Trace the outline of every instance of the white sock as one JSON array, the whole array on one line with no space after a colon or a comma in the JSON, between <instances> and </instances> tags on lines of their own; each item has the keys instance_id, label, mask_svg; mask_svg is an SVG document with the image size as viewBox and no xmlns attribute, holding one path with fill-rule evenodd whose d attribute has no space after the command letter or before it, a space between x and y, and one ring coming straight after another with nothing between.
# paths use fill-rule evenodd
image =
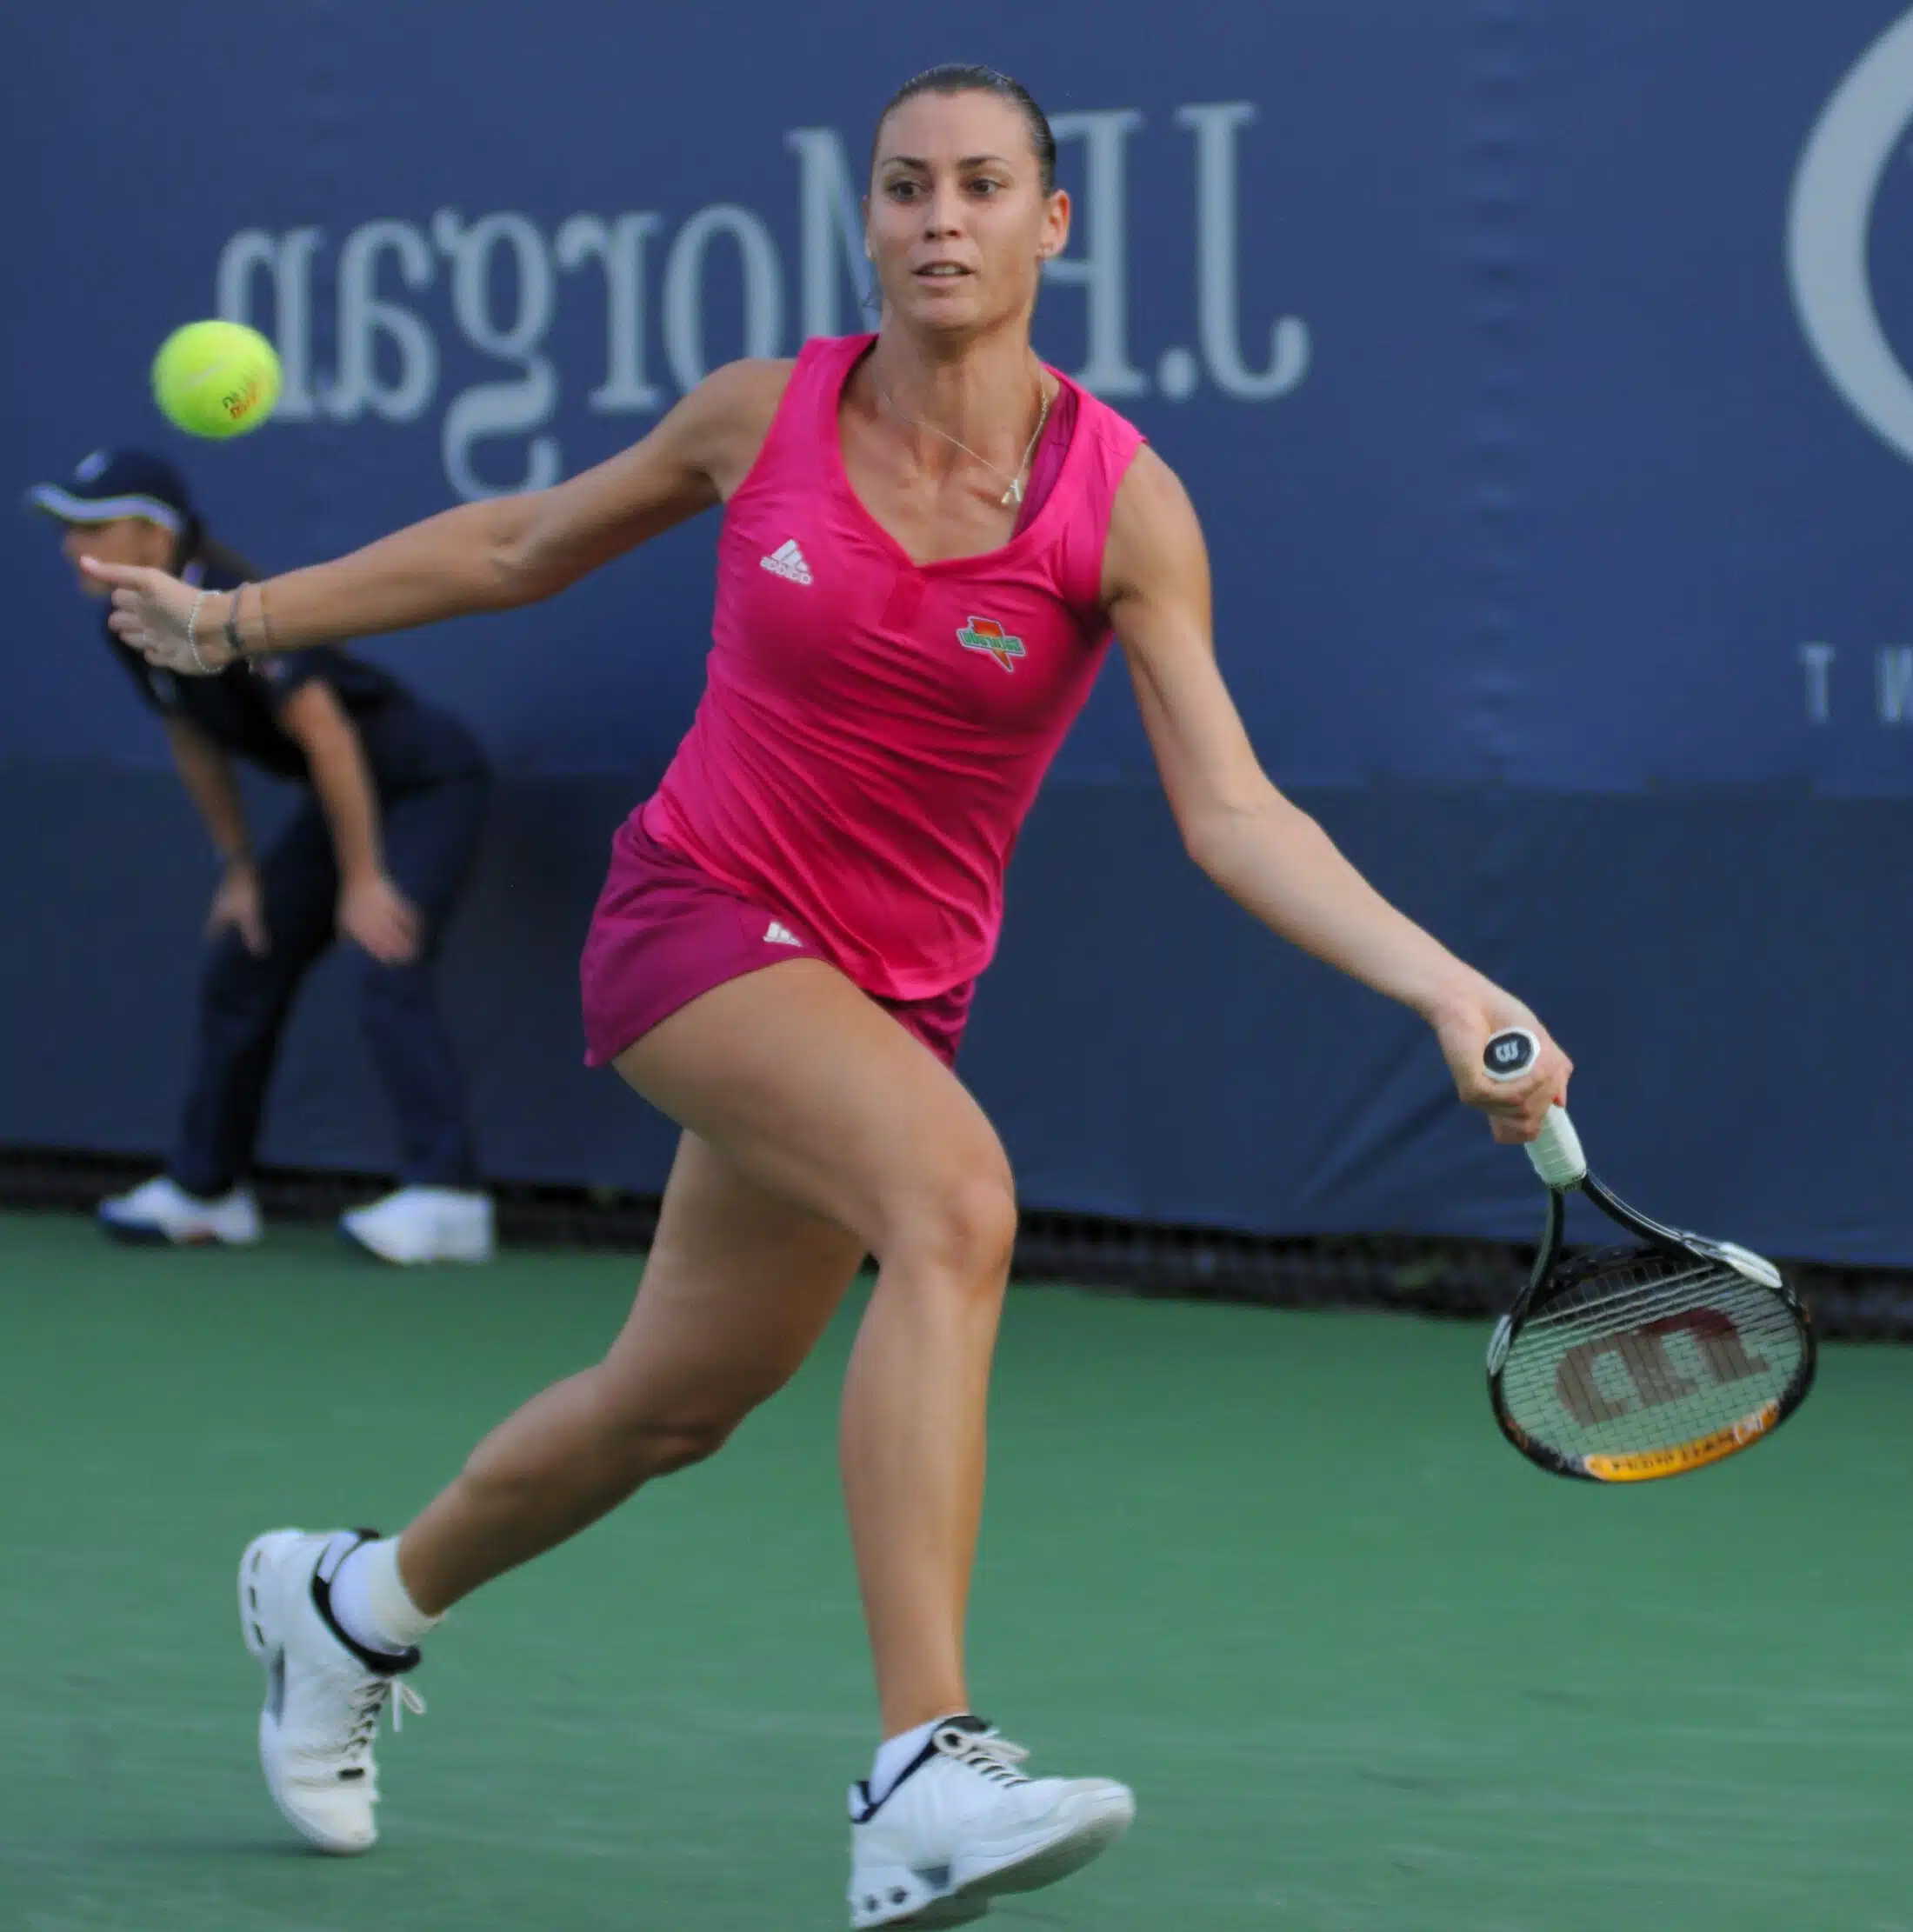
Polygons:
<instances>
[{"instance_id":1,"label":"white sock","mask_svg":"<svg viewBox=\"0 0 1913 1932\"><path fill-rule=\"evenodd\" d=\"M331 1609L342 1629L367 1649L398 1656L417 1644L443 1620L420 1611L405 1589L397 1564L398 1539L395 1537L360 1543L346 1551L330 1578Z\"/></svg>"},{"instance_id":2,"label":"white sock","mask_svg":"<svg viewBox=\"0 0 1913 1932\"><path fill-rule=\"evenodd\" d=\"M951 1715L959 1715L963 1713L951 1713L883 1742L875 1754L871 1775L867 1783L871 1804L878 1804L888 1795L930 1740L933 1732Z\"/></svg>"}]
</instances>

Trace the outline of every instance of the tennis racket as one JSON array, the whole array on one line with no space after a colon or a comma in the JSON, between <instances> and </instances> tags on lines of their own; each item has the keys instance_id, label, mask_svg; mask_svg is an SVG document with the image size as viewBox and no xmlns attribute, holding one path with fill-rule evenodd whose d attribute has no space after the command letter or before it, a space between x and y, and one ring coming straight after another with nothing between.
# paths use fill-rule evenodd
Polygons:
<instances>
[{"instance_id":1,"label":"tennis racket","mask_svg":"<svg viewBox=\"0 0 1913 1932\"><path fill-rule=\"evenodd\" d=\"M1591 1175L1568 1113L1556 1105L1527 1153L1549 1192L1544 1232L1529 1284L1495 1329L1486 1357L1490 1397L1502 1433L1529 1459L1552 1474L1608 1482L1639 1482L1680 1475L1726 1458L1768 1436L1804 1401L1814 1378L1817 1349L1809 1314L1770 1261L1731 1242L1716 1242L1657 1223L1622 1202ZM1564 1197L1576 1189L1632 1238L1630 1244L1563 1259ZM1484 1049L1484 1069L1496 1080L1519 1079L1534 1063L1540 1048L1534 1034L1518 1028L1496 1034Z\"/></svg>"}]
</instances>

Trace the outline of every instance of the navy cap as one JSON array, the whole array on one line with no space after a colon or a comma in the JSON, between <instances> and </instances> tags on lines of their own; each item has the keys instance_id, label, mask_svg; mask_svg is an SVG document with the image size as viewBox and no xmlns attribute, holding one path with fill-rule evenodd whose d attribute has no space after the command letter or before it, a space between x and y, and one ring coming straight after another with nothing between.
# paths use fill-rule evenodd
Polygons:
<instances>
[{"instance_id":1,"label":"navy cap","mask_svg":"<svg viewBox=\"0 0 1913 1932\"><path fill-rule=\"evenodd\" d=\"M183 532L192 513L190 496L183 479L165 459L141 450L96 451L83 460L64 483L40 483L28 491L27 504L68 523L97 523L136 516L153 523L177 537Z\"/></svg>"}]
</instances>

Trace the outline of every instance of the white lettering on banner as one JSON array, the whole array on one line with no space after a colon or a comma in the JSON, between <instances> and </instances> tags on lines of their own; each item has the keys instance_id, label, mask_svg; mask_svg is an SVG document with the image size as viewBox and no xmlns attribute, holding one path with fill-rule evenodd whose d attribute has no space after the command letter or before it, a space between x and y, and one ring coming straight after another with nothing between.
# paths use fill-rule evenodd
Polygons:
<instances>
[{"instance_id":1,"label":"white lettering on banner","mask_svg":"<svg viewBox=\"0 0 1913 1932\"><path fill-rule=\"evenodd\" d=\"M681 392L690 390L709 373L703 336L702 303L704 257L711 239L723 233L737 240L743 272L743 356L759 357L776 356L783 337L783 276L776 245L767 225L752 210L733 204L719 204L700 210L680 232L670 250L664 276L663 336L666 361Z\"/></svg>"},{"instance_id":2,"label":"white lettering on banner","mask_svg":"<svg viewBox=\"0 0 1913 1932\"><path fill-rule=\"evenodd\" d=\"M1830 721L1830 671L1837 654L1834 646L1823 643L1807 643L1800 647L1799 656L1805 674L1807 716L1810 723L1821 726Z\"/></svg>"},{"instance_id":3,"label":"white lettering on banner","mask_svg":"<svg viewBox=\"0 0 1913 1932\"><path fill-rule=\"evenodd\" d=\"M335 380L318 385L319 402L327 415L339 421L354 421L368 409L386 420L408 423L424 414L436 392L438 368L437 341L423 319L410 310L377 297L374 293L380 256L389 251L396 256L403 279L410 289L423 289L433 281L436 265L423 234L412 224L380 219L352 230L341 250L338 274L338 371ZM387 384L378 374L378 343L382 337L393 346L400 372L397 382Z\"/></svg>"},{"instance_id":4,"label":"white lettering on banner","mask_svg":"<svg viewBox=\"0 0 1913 1932\"><path fill-rule=\"evenodd\" d=\"M567 383L547 345L563 300L603 300L603 379L592 356L583 404L595 415L643 416L660 412L726 356L789 353L788 318L794 311L802 336L839 333L861 320L866 293L857 166L838 130L811 125L786 131L782 144L796 163L797 263L793 289L771 225L757 210L728 203L696 209L670 231L658 210L571 213L548 233L527 213L437 211L427 223L379 217L354 227L336 243L336 367L328 374L313 368L314 310L330 239L320 228L247 229L228 237L215 267L216 312L263 328L278 345L284 377L277 422L416 422L441 403L445 349L463 345L497 367L444 398L438 440L449 485L468 499L545 485L564 472L563 450L554 430ZM1130 345L1131 248L1128 182L1131 150L1146 132L1143 114L1130 107L1066 114L1052 125L1081 161L1072 244L1045 272L1057 291L1082 292L1084 355L1075 378L1115 401L1152 394L1179 403L1208 384L1232 403L1266 403L1294 392L1312 359L1308 326L1294 315L1268 323L1267 352L1243 347L1238 182L1243 133L1257 118L1253 103L1236 101L1178 108L1173 120L1192 137L1195 249L1191 310L1196 345L1163 344L1152 374ZM711 278L741 288L741 300L706 304ZM448 316L415 300L438 287L443 261ZM653 370L650 328L655 312L661 370Z\"/></svg>"},{"instance_id":5,"label":"white lettering on banner","mask_svg":"<svg viewBox=\"0 0 1913 1932\"><path fill-rule=\"evenodd\" d=\"M451 260L453 315L468 341L485 354L518 364L518 379L476 385L459 393L448 409L441 434L446 475L460 495L470 498L548 487L562 475L559 445L551 436L537 435L528 444L523 474L506 484L489 484L479 478L472 462L472 444L482 439L525 434L550 422L557 403L557 382L549 358L537 351L549 330L555 308L556 276L542 236L527 217L495 212L466 227L455 210L442 210L433 217L432 235L438 250ZM494 249L506 251L513 262L517 296L517 320L506 326L495 322L487 305Z\"/></svg>"},{"instance_id":6,"label":"white lettering on banner","mask_svg":"<svg viewBox=\"0 0 1913 1932\"><path fill-rule=\"evenodd\" d=\"M1793 181L1787 224L1787 267L1793 301L1803 331L1831 386L1863 423L1902 457L1913 462L1913 376L1890 339L1876 303L1871 262L1873 230L1879 195L1913 125L1913 11L1906 12L1875 40L1836 88L1810 133ZM1879 647L1874 653L1875 718L1883 729L1913 725L1913 646ZM1807 716L1811 724L1826 724L1830 717L1832 645L1807 643L1799 650L1807 678Z\"/></svg>"},{"instance_id":7,"label":"white lettering on banner","mask_svg":"<svg viewBox=\"0 0 1913 1932\"><path fill-rule=\"evenodd\" d=\"M787 133L784 144L798 157L800 189L801 328L805 337L848 334L855 323L841 321L837 294L847 278L852 293L851 316L862 309L872 273L864 262L858 190L851 176L843 142L833 128L803 128Z\"/></svg>"},{"instance_id":8,"label":"white lettering on banner","mask_svg":"<svg viewBox=\"0 0 1913 1932\"><path fill-rule=\"evenodd\" d=\"M1084 205L1074 223L1083 237L1080 252L1066 251L1046 264L1045 281L1066 286L1082 286L1086 291L1086 358L1076 378L1099 396L1118 399L1146 394L1149 385L1143 372L1130 362L1127 349L1127 276L1126 141L1143 123L1143 117L1134 110L1060 114L1050 123L1058 144L1079 139L1083 143Z\"/></svg>"},{"instance_id":9,"label":"white lettering on banner","mask_svg":"<svg viewBox=\"0 0 1913 1932\"><path fill-rule=\"evenodd\" d=\"M1913 648L1900 646L1880 649L1876 655L1876 690L1879 722L1884 725L1913 724L1913 716L1910 716L1909 697L1913 695Z\"/></svg>"},{"instance_id":10,"label":"white lettering on banner","mask_svg":"<svg viewBox=\"0 0 1913 1932\"><path fill-rule=\"evenodd\" d=\"M1913 461L1913 380L1887 337L1876 305L1869 256L1874 209L1887 170L1913 117L1913 13L1909 13L1876 39L1838 87L1810 133L1795 177L1788 220L1788 266L1794 300L1803 329L1832 385L1863 421L1900 455Z\"/></svg>"},{"instance_id":11,"label":"white lettering on banner","mask_svg":"<svg viewBox=\"0 0 1913 1932\"><path fill-rule=\"evenodd\" d=\"M595 259L603 265L607 309L606 379L587 396L587 404L594 412L610 414L646 412L658 410L664 397L646 375L644 283L645 243L662 226L660 215L650 211L623 214L609 225L597 216L574 215L563 223L556 237L553 253L560 269L573 270Z\"/></svg>"},{"instance_id":12,"label":"white lettering on banner","mask_svg":"<svg viewBox=\"0 0 1913 1932\"><path fill-rule=\"evenodd\" d=\"M1871 717L1876 724L1884 729L1913 729L1913 646L1896 645L1876 648L1872 652L1873 688ZM1807 724L1815 727L1827 726L1832 723L1834 691L1833 670L1839 657L1836 646L1823 643L1810 643L1797 646L1797 659L1804 677L1804 710Z\"/></svg>"},{"instance_id":13,"label":"white lettering on banner","mask_svg":"<svg viewBox=\"0 0 1913 1932\"><path fill-rule=\"evenodd\" d=\"M1269 365L1259 372L1250 370L1243 356L1238 335L1236 269L1238 246L1236 130L1256 118L1252 103L1239 102L1178 109L1176 120L1196 133L1198 255L1197 296L1198 333L1210 375L1223 393L1237 400L1268 401L1291 392L1305 376L1310 361L1310 338L1304 323L1285 316L1271 326Z\"/></svg>"},{"instance_id":14,"label":"white lettering on banner","mask_svg":"<svg viewBox=\"0 0 1913 1932\"><path fill-rule=\"evenodd\" d=\"M323 237L319 229L303 226L279 238L254 229L232 236L222 251L216 270L216 314L259 327L276 344L281 363L282 387L277 413L284 421L310 421L316 412L310 383L311 263ZM254 273L263 267L271 280L272 311L270 318L257 316L251 303Z\"/></svg>"}]
</instances>

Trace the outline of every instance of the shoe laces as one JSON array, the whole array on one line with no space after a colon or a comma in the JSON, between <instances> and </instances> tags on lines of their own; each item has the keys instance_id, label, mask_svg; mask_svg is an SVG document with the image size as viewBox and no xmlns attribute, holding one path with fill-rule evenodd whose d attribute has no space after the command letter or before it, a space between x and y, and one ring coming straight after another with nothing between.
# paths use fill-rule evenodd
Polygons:
<instances>
[{"instance_id":1,"label":"shoe laces","mask_svg":"<svg viewBox=\"0 0 1913 1932\"><path fill-rule=\"evenodd\" d=\"M409 1709L414 1715L424 1715L427 1707L422 1696L402 1679L368 1675L355 1689L350 1697L350 1722L345 1745L346 1757L356 1761L370 1755L381 1715L390 1703L395 1733L403 1729L403 1715Z\"/></svg>"},{"instance_id":2,"label":"shoe laces","mask_svg":"<svg viewBox=\"0 0 1913 1932\"><path fill-rule=\"evenodd\" d=\"M990 1782L1005 1786L1019 1785L1030 1781L1016 1768L1030 1755L1028 1749L1004 1738L993 1731L976 1733L948 1724L933 1732L933 1745L943 1755L958 1762Z\"/></svg>"}]
</instances>

